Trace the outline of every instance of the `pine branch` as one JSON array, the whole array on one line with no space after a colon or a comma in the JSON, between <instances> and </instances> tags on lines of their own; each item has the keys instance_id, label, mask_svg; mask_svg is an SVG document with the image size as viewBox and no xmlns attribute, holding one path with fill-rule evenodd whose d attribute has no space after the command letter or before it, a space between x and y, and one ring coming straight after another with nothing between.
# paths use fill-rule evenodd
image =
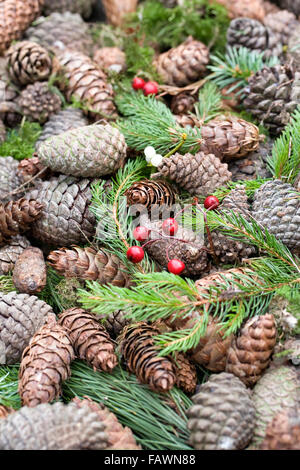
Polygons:
<instances>
[{"instance_id":1,"label":"pine branch","mask_svg":"<svg viewBox=\"0 0 300 470\"><path fill-rule=\"evenodd\" d=\"M195 113L199 121L203 124L209 121L218 115L222 113L222 96L217 87L215 83L211 82L207 82L204 86L199 92L199 97L198 101L195 105Z\"/></svg>"}]
</instances>

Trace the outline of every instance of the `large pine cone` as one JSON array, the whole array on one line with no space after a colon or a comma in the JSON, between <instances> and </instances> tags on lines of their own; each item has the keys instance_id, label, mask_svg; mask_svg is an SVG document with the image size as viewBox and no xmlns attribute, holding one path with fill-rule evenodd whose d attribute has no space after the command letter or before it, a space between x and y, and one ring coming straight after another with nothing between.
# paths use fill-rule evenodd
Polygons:
<instances>
[{"instance_id":1,"label":"large pine cone","mask_svg":"<svg viewBox=\"0 0 300 470\"><path fill-rule=\"evenodd\" d=\"M107 19L109 23L115 26L121 26L124 20L124 16L135 11L137 6L138 0L122 0L121 2L118 0L102 0L102 4L104 8Z\"/></svg>"},{"instance_id":2,"label":"large pine cone","mask_svg":"<svg viewBox=\"0 0 300 470\"><path fill-rule=\"evenodd\" d=\"M19 257L23 252L30 244L28 240L23 236L17 235L11 239L8 244L0 248L0 275L5 275L12 271L16 262Z\"/></svg>"},{"instance_id":3,"label":"large pine cone","mask_svg":"<svg viewBox=\"0 0 300 470\"><path fill-rule=\"evenodd\" d=\"M61 383L71 376L70 365L75 356L71 341L65 329L56 322L54 314L53 317L48 317L47 323L38 330L32 338L27 348L23 351L19 374L19 392L23 406L34 407L42 403L49 403L58 398L61 394Z\"/></svg>"},{"instance_id":4,"label":"large pine cone","mask_svg":"<svg viewBox=\"0 0 300 470\"><path fill-rule=\"evenodd\" d=\"M30 121L38 122L43 125L51 116L59 111L62 104L61 99L58 94L50 91L48 84L44 82L35 82L35 83L26 87L21 93L18 99L18 102L24 115Z\"/></svg>"},{"instance_id":5,"label":"large pine cone","mask_svg":"<svg viewBox=\"0 0 300 470\"><path fill-rule=\"evenodd\" d=\"M96 0L44 0L43 13L47 16L54 12L58 12L62 13L67 12L76 13L80 14L83 18L88 19L91 15L93 6L96 2Z\"/></svg>"},{"instance_id":6,"label":"large pine cone","mask_svg":"<svg viewBox=\"0 0 300 470\"><path fill-rule=\"evenodd\" d=\"M255 422L255 410L251 400L250 393L239 379L230 374L224 372L217 375L215 374L211 375L207 382L201 385L198 392L192 399L194 405L188 410L187 415L189 419L188 424L188 428L190 431L190 443L196 450L236 450L245 448L252 438Z\"/></svg>"},{"instance_id":7,"label":"large pine cone","mask_svg":"<svg viewBox=\"0 0 300 470\"><path fill-rule=\"evenodd\" d=\"M262 450L300 450L300 418L299 411L293 410L285 410L278 414L277 414L267 428L265 437L260 448Z\"/></svg>"},{"instance_id":8,"label":"large pine cone","mask_svg":"<svg viewBox=\"0 0 300 470\"><path fill-rule=\"evenodd\" d=\"M171 206L175 204L176 198L176 192L173 186L162 180L149 180L145 179L137 182L132 185L125 193L127 200L127 204L131 206L134 205L143 205L147 209L149 213L153 213L157 210L159 210L159 206Z\"/></svg>"},{"instance_id":9,"label":"large pine cone","mask_svg":"<svg viewBox=\"0 0 300 470\"><path fill-rule=\"evenodd\" d=\"M75 403L64 404L60 402L52 404L41 404L31 408L25 406L5 419L0 421L0 450L103 450L107 449L108 443L108 437L105 431L105 424L98 418L97 414L87 407L79 408Z\"/></svg>"},{"instance_id":10,"label":"large pine cone","mask_svg":"<svg viewBox=\"0 0 300 470\"><path fill-rule=\"evenodd\" d=\"M121 353L126 364L127 369L131 372L135 373L139 381L144 384L148 384L151 390L158 392L167 392L174 386L176 381L174 365L170 359L158 355L159 349L155 346L153 337L159 334L159 330L147 323L141 322L142 323L126 326L118 340Z\"/></svg>"},{"instance_id":11,"label":"large pine cone","mask_svg":"<svg viewBox=\"0 0 300 470\"><path fill-rule=\"evenodd\" d=\"M113 343L105 329L97 320L96 316L79 308L73 308L62 312L59 316L59 322L62 327L65 328L69 335L77 357L84 360L92 366L94 370L110 372L114 369L118 362L117 358L114 351L114 347Z\"/></svg>"},{"instance_id":12,"label":"large pine cone","mask_svg":"<svg viewBox=\"0 0 300 470\"><path fill-rule=\"evenodd\" d=\"M91 201L91 181L87 179L80 179L62 175L57 178L53 178L49 181L41 182L38 187L25 196L31 198L34 195L38 201L42 201L44 205L40 219L33 224L33 236L46 244L60 246L64 245L68 246L75 243L86 243L86 240L92 237L95 231L95 220L94 216L89 210L89 205Z\"/></svg>"},{"instance_id":13,"label":"large pine cone","mask_svg":"<svg viewBox=\"0 0 300 470\"><path fill-rule=\"evenodd\" d=\"M262 21L265 15L264 5L262 0L215 0L219 3L225 6L228 12L228 14L231 19L234 18L244 17L253 18Z\"/></svg>"},{"instance_id":14,"label":"large pine cone","mask_svg":"<svg viewBox=\"0 0 300 470\"><path fill-rule=\"evenodd\" d=\"M0 160L0 202L3 203L13 200L17 199L23 196L22 190L15 194L9 194L18 188L21 184L20 178L18 176L17 171L18 165L18 161L10 157L1 157Z\"/></svg>"},{"instance_id":15,"label":"large pine cone","mask_svg":"<svg viewBox=\"0 0 300 470\"><path fill-rule=\"evenodd\" d=\"M191 36L184 43L163 53L155 60L154 64L159 74L167 85L182 87L196 81L206 74L206 67L209 61L209 50L202 42L194 40Z\"/></svg>"},{"instance_id":16,"label":"large pine cone","mask_svg":"<svg viewBox=\"0 0 300 470\"><path fill-rule=\"evenodd\" d=\"M300 26L298 21L297 21L296 17L293 13L286 10L280 10L280 11L267 14L264 19L264 24L276 34L280 38L280 42L284 45L288 45L289 39L293 34L296 28Z\"/></svg>"},{"instance_id":17,"label":"large pine cone","mask_svg":"<svg viewBox=\"0 0 300 470\"><path fill-rule=\"evenodd\" d=\"M50 263L58 272L66 277L76 278L86 280L95 280L102 284L111 284L120 287L128 287L130 284L130 279L125 266L121 262L117 256L102 249L97 250L92 247L81 248L75 246L71 249L61 248L60 250L52 251L49 255L48 259Z\"/></svg>"},{"instance_id":18,"label":"large pine cone","mask_svg":"<svg viewBox=\"0 0 300 470\"><path fill-rule=\"evenodd\" d=\"M7 294L0 293L0 364L13 364L19 362L23 351L36 331L46 322L48 314L52 312L51 307L44 302L40 300L35 296L30 296L26 294L18 294L14 291Z\"/></svg>"}]
</instances>

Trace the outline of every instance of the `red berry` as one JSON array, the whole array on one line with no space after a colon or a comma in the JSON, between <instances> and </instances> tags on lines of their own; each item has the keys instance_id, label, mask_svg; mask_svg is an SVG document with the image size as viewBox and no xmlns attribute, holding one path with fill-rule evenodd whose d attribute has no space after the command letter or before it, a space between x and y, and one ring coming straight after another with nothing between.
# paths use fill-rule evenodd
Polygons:
<instances>
[{"instance_id":1,"label":"red berry","mask_svg":"<svg viewBox=\"0 0 300 470\"><path fill-rule=\"evenodd\" d=\"M149 230L145 227L141 226L139 226L135 228L133 232L133 236L136 240L141 242L147 240L149 236Z\"/></svg>"},{"instance_id":2,"label":"red berry","mask_svg":"<svg viewBox=\"0 0 300 470\"><path fill-rule=\"evenodd\" d=\"M146 83L143 79L139 77L135 77L132 82L132 88L135 90L143 89L144 88Z\"/></svg>"},{"instance_id":3,"label":"red berry","mask_svg":"<svg viewBox=\"0 0 300 470\"><path fill-rule=\"evenodd\" d=\"M173 236L177 233L178 229L178 225L177 221L173 218L169 218L165 220L162 225L162 228L165 234L172 236Z\"/></svg>"},{"instance_id":4,"label":"red berry","mask_svg":"<svg viewBox=\"0 0 300 470\"><path fill-rule=\"evenodd\" d=\"M217 197L213 196L208 196L204 201L204 206L205 208L210 210L214 209L218 207L220 203Z\"/></svg>"},{"instance_id":5,"label":"red berry","mask_svg":"<svg viewBox=\"0 0 300 470\"><path fill-rule=\"evenodd\" d=\"M127 256L128 260L134 263L139 263L144 257L144 251L142 247L136 246L131 246L127 251Z\"/></svg>"},{"instance_id":6,"label":"red berry","mask_svg":"<svg viewBox=\"0 0 300 470\"><path fill-rule=\"evenodd\" d=\"M147 96L151 94L152 94L156 95L158 92L158 86L157 82L151 81L150 81L146 83L143 89L144 95Z\"/></svg>"},{"instance_id":7,"label":"red berry","mask_svg":"<svg viewBox=\"0 0 300 470\"><path fill-rule=\"evenodd\" d=\"M167 266L170 273L176 274L177 275L181 274L184 270L185 269L185 265L181 260L177 259L174 259L170 260Z\"/></svg>"}]
</instances>

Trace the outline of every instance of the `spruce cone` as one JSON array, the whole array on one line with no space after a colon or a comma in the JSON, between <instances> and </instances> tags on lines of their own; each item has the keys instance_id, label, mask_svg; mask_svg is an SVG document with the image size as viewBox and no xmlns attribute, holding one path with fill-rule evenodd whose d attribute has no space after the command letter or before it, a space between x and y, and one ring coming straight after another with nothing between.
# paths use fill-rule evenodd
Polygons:
<instances>
[{"instance_id":1,"label":"spruce cone","mask_svg":"<svg viewBox=\"0 0 300 470\"><path fill-rule=\"evenodd\" d=\"M104 423L99 420L96 413L86 407L80 408L73 403L65 404L60 402L52 404L40 404L33 408L23 407L0 422L0 449L5 450L103 450L107 449L108 443L108 436L106 435Z\"/></svg>"},{"instance_id":2,"label":"spruce cone","mask_svg":"<svg viewBox=\"0 0 300 470\"><path fill-rule=\"evenodd\" d=\"M0 160L0 202L3 203L22 197L22 192L18 193L14 195L11 193L18 188L21 184L20 180L17 173L18 161L10 157L1 157Z\"/></svg>"},{"instance_id":3,"label":"spruce cone","mask_svg":"<svg viewBox=\"0 0 300 470\"><path fill-rule=\"evenodd\" d=\"M37 153L40 162L54 171L74 176L87 177L97 177L114 173L125 162L127 146L124 137L117 129L108 124L104 125L97 124L89 126L86 126L70 130L48 139L39 146Z\"/></svg>"},{"instance_id":4,"label":"spruce cone","mask_svg":"<svg viewBox=\"0 0 300 470\"><path fill-rule=\"evenodd\" d=\"M168 178L178 184L179 186L193 195L199 195L206 196L214 192L217 188L222 186L231 179L231 174L228 170L228 165L220 162L219 158L212 154L206 154L203 152L199 152L195 155L189 154L181 155L177 153L168 158L163 158L162 163L158 166L159 176Z\"/></svg>"},{"instance_id":5,"label":"spruce cone","mask_svg":"<svg viewBox=\"0 0 300 470\"><path fill-rule=\"evenodd\" d=\"M145 206L149 213L159 210L159 206L171 206L175 204L176 198L176 193L174 189L171 185L166 182L162 180L151 180L143 179L133 184L125 193L127 200L127 204L131 206L134 205L141 205Z\"/></svg>"},{"instance_id":6,"label":"spruce cone","mask_svg":"<svg viewBox=\"0 0 300 470\"><path fill-rule=\"evenodd\" d=\"M111 84L107 83L106 76L99 66L92 61L89 57L79 52L63 51L58 54L59 63L62 69L64 84L62 83L66 96L67 100L71 101L73 97L83 103L88 109L85 113L90 117L96 121L103 118L108 119L114 119L116 116L116 109L113 100L114 96Z\"/></svg>"},{"instance_id":7,"label":"spruce cone","mask_svg":"<svg viewBox=\"0 0 300 470\"><path fill-rule=\"evenodd\" d=\"M7 67L8 73L13 82L19 85L25 85L40 81L47 80L51 73L52 69L52 61L46 49L36 43L28 41L21 41L10 47L6 54L7 62Z\"/></svg>"},{"instance_id":8,"label":"spruce cone","mask_svg":"<svg viewBox=\"0 0 300 470\"><path fill-rule=\"evenodd\" d=\"M28 346L23 352L19 374L19 392L23 406L33 407L43 403L49 403L58 398L61 394L61 386L63 381L70 377L71 373L70 368L70 364L75 357L71 341L65 329L56 322L54 314L53 317L48 317L47 323L38 330L32 338Z\"/></svg>"},{"instance_id":9,"label":"spruce cone","mask_svg":"<svg viewBox=\"0 0 300 470\"><path fill-rule=\"evenodd\" d=\"M101 316L100 314L99 318L111 337L115 339L116 337L120 335L125 326L131 323L131 319L125 318L126 312L125 312L121 310L118 310L107 316Z\"/></svg>"},{"instance_id":10,"label":"spruce cone","mask_svg":"<svg viewBox=\"0 0 300 470\"><path fill-rule=\"evenodd\" d=\"M176 115L186 114L190 111L192 111L197 100L195 96L190 94L186 92L182 92L172 97L171 103L170 108L171 106L171 111Z\"/></svg>"},{"instance_id":11,"label":"spruce cone","mask_svg":"<svg viewBox=\"0 0 300 470\"><path fill-rule=\"evenodd\" d=\"M216 0L216 2L225 6L231 19L234 18L244 17L253 18L262 22L265 15L264 4L263 0Z\"/></svg>"},{"instance_id":12,"label":"spruce cone","mask_svg":"<svg viewBox=\"0 0 300 470\"><path fill-rule=\"evenodd\" d=\"M26 294L18 294L14 291L7 294L0 293L0 364L13 364L19 362L24 348L28 345L31 338L35 333L46 321L48 314L52 312L51 307L44 302L40 300L35 296L30 296Z\"/></svg>"},{"instance_id":13,"label":"spruce cone","mask_svg":"<svg viewBox=\"0 0 300 470\"><path fill-rule=\"evenodd\" d=\"M144 384L148 384L151 390L158 392L168 392L175 384L176 380L174 367L172 362L166 357L162 357L158 355L158 350L154 343L153 337L160 333L158 329L144 322L125 327L122 334L118 339L121 353L126 364L127 369L131 372L135 373L139 381Z\"/></svg>"},{"instance_id":14,"label":"spruce cone","mask_svg":"<svg viewBox=\"0 0 300 470\"><path fill-rule=\"evenodd\" d=\"M194 40L191 36L184 43L163 53L155 60L154 65L156 68L158 73L163 79L165 84L180 87L187 85L196 81L205 75L206 71L206 67L209 61L209 50L202 42Z\"/></svg>"},{"instance_id":15,"label":"spruce cone","mask_svg":"<svg viewBox=\"0 0 300 470\"><path fill-rule=\"evenodd\" d=\"M259 379L269 364L271 355L276 343L276 329L274 317L270 314L266 314L261 316L256 316L248 320L241 329L233 341L227 355L226 371L235 375L247 386L253 386Z\"/></svg>"},{"instance_id":16,"label":"spruce cone","mask_svg":"<svg viewBox=\"0 0 300 470\"><path fill-rule=\"evenodd\" d=\"M255 421L255 410L251 400L250 393L239 379L231 374L223 373L211 375L206 383L202 384L199 388L199 392L192 398L194 405L188 410L187 415L189 419L188 424L188 428L191 432L189 440L194 449L201 450L235 450L244 449L252 438Z\"/></svg>"},{"instance_id":17,"label":"spruce cone","mask_svg":"<svg viewBox=\"0 0 300 470\"><path fill-rule=\"evenodd\" d=\"M96 64L102 69L106 71L114 71L118 73L126 69L126 56L124 52L120 48L116 47L102 47L104 48L97 49L94 54L93 59Z\"/></svg>"},{"instance_id":18,"label":"spruce cone","mask_svg":"<svg viewBox=\"0 0 300 470\"><path fill-rule=\"evenodd\" d=\"M72 403L75 403L79 408L83 408L87 407L98 415L98 419L105 425L105 432L108 438L108 446L106 450L141 450L141 447L137 444L133 434L131 430L127 427L123 427L119 422L116 416L105 407L98 404L87 397L82 400L76 397L72 399Z\"/></svg>"},{"instance_id":19,"label":"spruce cone","mask_svg":"<svg viewBox=\"0 0 300 470\"><path fill-rule=\"evenodd\" d=\"M22 198L18 200L9 202L4 205L0 202L0 246L6 243L11 237L16 235L29 229L30 225L41 216L42 206L38 201L30 199L28 200Z\"/></svg>"},{"instance_id":20,"label":"spruce cone","mask_svg":"<svg viewBox=\"0 0 300 470\"><path fill-rule=\"evenodd\" d=\"M29 247L22 252L16 261L13 273L13 282L17 290L22 293L34 294L42 291L46 285L47 277L47 271L43 253L39 248L33 247Z\"/></svg>"},{"instance_id":21,"label":"spruce cone","mask_svg":"<svg viewBox=\"0 0 300 470\"><path fill-rule=\"evenodd\" d=\"M267 428L265 437L260 448L262 450L300 450L300 420L299 411L293 410L285 410L278 414L277 414Z\"/></svg>"},{"instance_id":22,"label":"spruce cone","mask_svg":"<svg viewBox=\"0 0 300 470\"><path fill-rule=\"evenodd\" d=\"M62 248L51 252L48 258L51 266L55 268L58 272L66 277L71 277L86 280L96 280L101 284L111 284L120 287L128 287L130 284L130 279L125 267L116 255L109 253L102 249L97 250L92 247L81 248L74 246L73 249Z\"/></svg>"},{"instance_id":23,"label":"spruce cone","mask_svg":"<svg viewBox=\"0 0 300 470\"><path fill-rule=\"evenodd\" d=\"M118 0L102 0L102 4L104 8L107 19L109 23L115 26L121 26L124 20L124 16L135 11L137 7L138 0L122 0L122 3Z\"/></svg>"},{"instance_id":24,"label":"spruce cone","mask_svg":"<svg viewBox=\"0 0 300 470\"><path fill-rule=\"evenodd\" d=\"M190 361L186 355L182 353L177 353L174 359L174 363L176 370L175 372L176 376L176 386L184 391L184 393L189 394L194 393L197 385L197 377L196 368Z\"/></svg>"},{"instance_id":25,"label":"spruce cone","mask_svg":"<svg viewBox=\"0 0 300 470\"><path fill-rule=\"evenodd\" d=\"M10 414L14 412L15 411L11 408L1 405L0 406L0 420L7 417Z\"/></svg>"},{"instance_id":26,"label":"spruce cone","mask_svg":"<svg viewBox=\"0 0 300 470\"><path fill-rule=\"evenodd\" d=\"M5 275L12 271L17 260L22 253L30 244L28 240L23 236L17 235L10 240L8 244L1 248L0 249L0 275Z\"/></svg>"},{"instance_id":27,"label":"spruce cone","mask_svg":"<svg viewBox=\"0 0 300 470\"><path fill-rule=\"evenodd\" d=\"M17 169L17 174L22 182L27 182L31 180L35 176L40 172L39 179L44 179L51 175L51 171L43 165L41 163L37 157L33 157L28 159L25 159L19 162Z\"/></svg>"},{"instance_id":28,"label":"spruce cone","mask_svg":"<svg viewBox=\"0 0 300 470\"><path fill-rule=\"evenodd\" d=\"M88 19L91 15L93 6L96 2L96 0L44 0L43 13L47 16L54 12L58 12L62 13L67 12L76 13L80 14L83 18Z\"/></svg>"},{"instance_id":29,"label":"spruce cone","mask_svg":"<svg viewBox=\"0 0 300 470\"><path fill-rule=\"evenodd\" d=\"M296 28L300 26L294 14L286 10L279 10L279 11L267 14L264 19L265 26L272 30L276 34L280 37L280 42L284 45L288 45L289 39L293 34Z\"/></svg>"},{"instance_id":30,"label":"spruce cone","mask_svg":"<svg viewBox=\"0 0 300 470\"><path fill-rule=\"evenodd\" d=\"M79 308L72 308L62 312L59 316L59 323L68 333L77 357L85 361L92 366L94 370L109 372L111 372L117 364L118 360L114 351L114 345L105 329L97 320L96 316Z\"/></svg>"},{"instance_id":31,"label":"spruce cone","mask_svg":"<svg viewBox=\"0 0 300 470\"><path fill-rule=\"evenodd\" d=\"M91 201L91 181L87 179L78 179L62 175L57 178L53 178L49 181L41 182L37 188L32 190L26 197L35 197L38 201L42 201L44 205L40 219L33 224L32 229L33 236L46 244L57 246L70 245L74 243L86 243L87 239L91 238L94 234L95 217L89 210L89 205Z\"/></svg>"},{"instance_id":32,"label":"spruce cone","mask_svg":"<svg viewBox=\"0 0 300 470\"><path fill-rule=\"evenodd\" d=\"M43 124L48 120L50 116L56 113L60 110L61 106L61 98L55 93L50 91L47 83L41 82L36 82L33 84L28 86L22 91L18 100L18 103L20 106L24 115L28 120L36 122Z\"/></svg>"}]
</instances>

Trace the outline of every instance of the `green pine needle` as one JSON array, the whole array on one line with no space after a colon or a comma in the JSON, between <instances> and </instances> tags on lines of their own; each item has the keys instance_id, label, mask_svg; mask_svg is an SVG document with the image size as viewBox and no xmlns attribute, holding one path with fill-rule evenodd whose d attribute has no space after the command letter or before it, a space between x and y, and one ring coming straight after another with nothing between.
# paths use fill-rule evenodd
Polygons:
<instances>
[{"instance_id":1,"label":"green pine needle","mask_svg":"<svg viewBox=\"0 0 300 470\"><path fill-rule=\"evenodd\" d=\"M216 117L218 115L222 113L222 96L217 87L215 83L211 82L207 82L199 92L199 97L198 101L195 105L195 112L197 117L201 123L205 123Z\"/></svg>"}]
</instances>

